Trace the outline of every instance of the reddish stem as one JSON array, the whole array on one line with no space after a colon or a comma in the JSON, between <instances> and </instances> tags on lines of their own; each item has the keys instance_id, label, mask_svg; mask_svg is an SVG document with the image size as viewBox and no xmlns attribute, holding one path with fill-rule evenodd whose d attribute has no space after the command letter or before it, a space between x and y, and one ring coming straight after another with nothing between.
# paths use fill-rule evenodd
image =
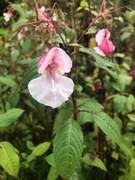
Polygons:
<instances>
[{"instance_id":1,"label":"reddish stem","mask_svg":"<svg viewBox=\"0 0 135 180\"><path fill-rule=\"evenodd\" d=\"M118 8L114 10L113 10L106 14L107 15L111 14L119 10L124 9L124 8L129 9L127 6L123 6L123 7Z\"/></svg>"},{"instance_id":2,"label":"reddish stem","mask_svg":"<svg viewBox=\"0 0 135 180\"><path fill-rule=\"evenodd\" d=\"M97 16L90 24L86 29L84 32L77 41L77 44L79 42L89 29L96 21L98 18L102 17L101 13L100 15Z\"/></svg>"},{"instance_id":3,"label":"reddish stem","mask_svg":"<svg viewBox=\"0 0 135 180\"><path fill-rule=\"evenodd\" d=\"M105 9L105 0L102 0L102 2L100 8L99 13L103 12L103 9Z\"/></svg>"}]
</instances>

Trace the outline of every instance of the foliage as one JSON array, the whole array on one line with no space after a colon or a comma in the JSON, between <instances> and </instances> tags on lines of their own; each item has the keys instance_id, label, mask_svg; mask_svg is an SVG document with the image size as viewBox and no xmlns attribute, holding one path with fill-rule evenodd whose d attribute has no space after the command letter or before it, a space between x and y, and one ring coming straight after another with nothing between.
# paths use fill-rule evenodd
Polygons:
<instances>
[{"instance_id":1,"label":"foliage","mask_svg":"<svg viewBox=\"0 0 135 180\"><path fill-rule=\"evenodd\" d=\"M0 20L0 179L34 179L61 180L59 179L78 180L87 180L91 179L102 180L108 179L131 180L135 179L135 92L135 65L134 61L135 55L135 14L133 1L106 1L106 7L104 17L99 13L102 9L104 0L102 2L85 0L77 1L49 1L47 0L29 1L12 0L1 3L3 13L9 10L14 14L7 23L1 13ZM68 100L55 110L51 108L39 103L31 97L28 88L28 84L31 80L40 76L37 64L41 55L47 53L52 46L57 46L63 49L72 59L73 65L71 72L65 76L71 77L75 85L73 93ZM95 37L98 31L104 28L105 26L111 33L111 40L115 46L115 49L112 56L104 57L98 55L94 49L97 45ZM45 17L50 19L44 24L42 16L38 16L36 8L42 7L45 6ZM19 38L19 33L23 33L23 38Z\"/></svg>"}]
</instances>

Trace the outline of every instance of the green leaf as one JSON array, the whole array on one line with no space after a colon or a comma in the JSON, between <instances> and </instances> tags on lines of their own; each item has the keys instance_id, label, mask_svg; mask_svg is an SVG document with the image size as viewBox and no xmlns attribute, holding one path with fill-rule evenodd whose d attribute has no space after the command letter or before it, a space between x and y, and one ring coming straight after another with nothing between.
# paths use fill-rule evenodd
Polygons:
<instances>
[{"instance_id":1,"label":"green leaf","mask_svg":"<svg viewBox=\"0 0 135 180\"><path fill-rule=\"evenodd\" d=\"M17 120L18 117L21 116L24 111L24 110L17 108L12 108L14 109L9 109L6 113L0 114L0 127L4 127L8 126Z\"/></svg>"},{"instance_id":2,"label":"green leaf","mask_svg":"<svg viewBox=\"0 0 135 180\"><path fill-rule=\"evenodd\" d=\"M64 124L66 120L70 118L72 114L72 109L71 104L67 103L65 105L60 108L58 113L57 113L53 128L53 135L59 132L59 130L63 127L63 123ZM64 116L64 121L63 119Z\"/></svg>"},{"instance_id":3,"label":"green leaf","mask_svg":"<svg viewBox=\"0 0 135 180\"><path fill-rule=\"evenodd\" d=\"M124 134L124 136L127 140L128 139L132 141L135 141L135 137L134 132L132 133L133 132L128 132Z\"/></svg>"},{"instance_id":4,"label":"green leaf","mask_svg":"<svg viewBox=\"0 0 135 180\"><path fill-rule=\"evenodd\" d=\"M135 159L131 159L130 163L127 169L127 173L123 176L121 176L120 180L134 180L135 178Z\"/></svg>"},{"instance_id":5,"label":"green leaf","mask_svg":"<svg viewBox=\"0 0 135 180\"><path fill-rule=\"evenodd\" d=\"M116 143L117 143L118 146L120 146L121 150L125 152L125 154L126 154L131 157L134 157L134 153L130 145L121 135L117 125L116 125L115 121L111 120L113 119L105 113L103 112L93 112L93 117L95 122L102 130L108 137Z\"/></svg>"},{"instance_id":6,"label":"green leaf","mask_svg":"<svg viewBox=\"0 0 135 180\"><path fill-rule=\"evenodd\" d=\"M117 125L115 123L111 118L111 117L106 114L107 113L101 112L93 112L93 116L94 120L98 126L102 129L104 133L108 135L108 137L116 142L119 142L121 140L120 133L120 132Z\"/></svg>"},{"instance_id":7,"label":"green leaf","mask_svg":"<svg viewBox=\"0 0 135 180\"><path fill-rule=\"evenodd\" d=\"M31 46L31 40L26 38L25 38L22 45L22 49L23 53L26 53L30 50Z\"/></svg>"},{"instance_id":8,"label":"green leaf","mask_svg":"<svg viewBox=\"0 0 135 180\"><path fill-rule=\"evenodd\" d=\"M16 61L18 59L19 55L19 50L15 49L11 51L11 57L13 61Z\"/></svg>"},{"instance_id":9,"label":"green leaf","mask_svg":"<svg viewBox=\"0 0 135 180\"><path fill-rule=\"evenodd\" d=\"M76 121L69 119L71 120L67 120L62 129L57 133L55 138L54 141L54 156L56 167L57 167L60 174L63 178L67 179L74 173L76 168L78 165L82 154L83 148L83 137L82 132L80 127Z\"/></svg>"},{"instance_id":10,"label":"green leaf","mask_svg":"<svg viewBox=\"0 0 135 180\"><path fill-rule=\"evenodd\" d=\"M77 122L78 120L79 124L83 124L89 122L93 122L93 114L90 113L90 110L95 110L95 106L96 107L96 111L102 111L103 107L102 105L98 103L95 99L89 98L81 98L83 99L79 99L77 102L78 107L79 109L77 110L79 110L77 114Z\"/></svg>"},{"instance_id":11,"label":"green leaf","mask_svg":"<svg viewBox=\"0 0 135 180\"><path fill-rule=\"evenodd\" d=\"M38 72L37 65L39 58L38 56L37 58L33 59L33 62L29 64L29 66L24 77L24 82L26 85L33 79L39 76Z\"/></svg>"},{"instance_id":12,"label":"green leaf","mask_svg":"<svg viewBox=\"0 0 135 180\"><path fill-rule=\"evenodd\" d=\"M131 112L133 109L133 105L135 101L135 98L132 94L128 96L130 97L127 98L127 106L128 112Z\"/></svg>"},{"instance_id":13,"label":"green leaf","mask_svg":"<svg viewBox=\"0 0 135 180\"><path fill-rule=\"evenodd\" d=\"M1 142L0 143L0 164L5 170L6 172L15 177L17 177L17 176L19 169L19 158L15 148L14 149L13 145L8 142L5 141Z\"/></svg>"},{"instance_id":14,"label":"green leaf","mask_svg":"<svg viewBox=\"0 0 135 180\"><path fill-rule=\"evenodd\" d=\"M103 108L103 106L94 99L92 98L81 98L83 99L78 99L77 104L79 109L95 110L95 106L96 108L96 110L102 110Z\"/></svg>"},{"instance_id":15,"label":"green leaf","mask_svg":"<svg viewBox=\"0 0 135 180\"><path fill-rule=\"evenodd\" d=\"M105 66L109 67L113 67L115 65L113 63L107 60L107 59L100 56L91 48L83 48L85 47L79 49L81 53L82 52L90 55L96 60L96 65L100 67L105 67Z\"/></svg>"},{"instance_id":16,"label":"green leaf","mask_svg":"<svg viewBox=\"0 0 135 180\"><path fill-rule=\"evenodd\" d=\"M128 114L128 118L132 121L135 122L135 114Z\"/></svg>"},{"instance_id":17,"label":"green leaf","mask_svg":"<svg viewBox=\"0 0 135 180\"><path fill-rule=\"evenodd\" d=\"M52 166L50 169L47 179L48 180L56 180L58 176L59 175L56 167Z\"/></svg>"},{"instance_id":18,"label":"green leaf","mask_svg":"<svg viewBox=\"0 0 135 180\"><path fill-rule=\"evenodd\" d=\"M77 43L70 43L67 45L74 47L82 47L82 45Z\"/></svg>"},{"instance_id":19,"label":"green leaf","mask_svg":"<svg viewBox=\"0 0 135 180\"><path fill-rule=\"evenodd\" d=\"M107 76L105 79L108 84L108 85L112 87L118 91L122 91L127 87L125 86L129 86L131 83L132 79L133 78L128 75L129 74L124 74L119 71L120 72L114 71L113 71L109 69L106 67L101 67L106 71L107 71L109 75L109 80Z\"/></svg>"},{"instance_id":20,"label":"green leaf","mask_svg":"<svg viewBox=\"0 0 135 180\"><path fill-rule=\"evenodd\" d=\"M38 145L35 147L34 148L32 152L33 155L36 156L40 156L44 154L49 148L51 144L50 142L45 142L43 143L42 143Z\"/></svg>"},{"instance_id":21,"label":"green leaf","mask_svg":"<svg viewBox=\"0 0 135 180\"><path fill-rule=\"evenodd\" d=\"M131 32L124 32L120 37L121 41L124 41L129 38L132 34Z\"/></svg>"},{"instance_id":22,"label":"green leaf","mask_svg":"<svg viewBox=\"0 0 135 180\"><path fill-rule=\"evenodd\" d=\"M13 108L19 103L20 97L20 93L19 92L15 92L12 94L10 94L9 98L8 96L8 101L10 105L11 108Z\"/></svg>"},{"instance_id":23,"label":"green leaf","mask_svg":"<svg viewBox=\"0 0 135 180\"><path fill-rule=\"evenodd\" d=\"M0 77L0 82L8 86L13 88L17 87L17 85L15 81L9 77Z\"/></svg>"},{"instance_id":24,"label":"green leaf","mask_svg":"<svg viewBox=\"0 0 135 180\"><path fill-rule=\"evenodd\" d=\"M106 67L103 68L103 69L108 72L108 73L113 80L117 80L118 78L118 73L115 71L113 71Z\"/></svg>"},{"instance_id":25,"label":"green leaf","mask_svg":"<svg viewBox=\"0 0 135 180\"><path fill-rule=\"evenodd\" d=\"M81 7L88 7L88 2L86 0L82 0L80 4Z\"/></svg>"},{"instance_id":26,"label":"green leaf","mask_svg":"<svg viewBox=\"0 0 135 180\"><path fill-rule=\"evenodd\" d=\"M45 158L45 159L49 165L53 166L57 166L55 164L54 157L53 153L51 154L46 157Z\"/></svg>"},{"instance_id":27,"label":"green leaf","mask_svg":"<svg viewBox=\"0 0 135 180\"><path fill-rule=\"evenodd\" d=\"M25 17L26 16L26 12L25 9L22 8L21 5L17 4L10 4L10 5L14 10L18 11L21 15Z\"/></svg>"},{"instance_id":28,"label":"green leaf","mask_svg":"<svg viewBox=\"0 0 135 180\"><path fill-rule=\"evenodd\" d=\"M107 170L104 163L103 162L100 158L96 157L94 158L96 159L92 160L91 159L89 154L85 154L82 158L82 161L88 165L94 166L99 168L105 171L107 171Z\"/></svg>"},{"instance_id":29,"label":"green leaf","mask_svg":"<svg viewBox=\"0 0 135 180\"><path fill-rule=\"evenodd\" d=\"M116 112L119 113L121 112L123 114L125 111L126 113L126 107L125 109L127 101L127 97L126 97L122 95L117 94L114 96L113 103L113 107Z\"/></svg>"},{"instance_id":30,"label":"green leaf","mask_svg":"<svg viewBox=\"0 0 135 180\"><path fill-rule=\"evenodd\" d=\"M20 18L16 23L14 23L12 27L14 29L11 31L14 31L21 26L28 22L28 19L24 18Z\"/></svg>"},{"instance_id":31,"label":"green leaf","mask_svg":"<svg viewBox=\"0 0 135 180\"><path fill-rule=\"evenodd\" d=\"M88 112L78 112L77 115L77 120L80 125L84 124L88 122L93 122L93 115Z\"/></svg>"},{"instance_id":32,"label":"green leaf","mask_svg":"<svg viewBox=\"0 0 135 180\"><path fill-rule=\"evenodd\" d=\"M79 178L76 172L75 171L72 176L69 176L71 177L67 180L78 180Z\"/></svg>"},{"instance_id":33,"label":"green leaf","mask_svg":"<svg viewBox=\"0 0 135 180\"><path fill-rule=\"evenodd\" d=\"M65 35L64 34L61 34L61 36L59 34L56 34L53 36L53 42L55 42L55 43L60 43L63 44L63 40L64 42L69 42L70 41L70 39L66 39ZM62 38L61 38L62 37Z\"/></svg>"}]
</instances>

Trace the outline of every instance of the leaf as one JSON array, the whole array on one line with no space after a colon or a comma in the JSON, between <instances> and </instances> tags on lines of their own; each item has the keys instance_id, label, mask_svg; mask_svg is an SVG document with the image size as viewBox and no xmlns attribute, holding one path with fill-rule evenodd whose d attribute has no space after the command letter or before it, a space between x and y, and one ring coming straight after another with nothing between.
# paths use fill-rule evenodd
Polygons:
<instances>
[{"instance_id":1,"label":"leaf","mask_svg":"<svg viewBox=\"0 0 135 180\"><path fill-rule=\"evenodd\" d=\"M53 36L53 42L55 42L55 43L60 43L63 44L63 40L64 42L69 42L70 40L65 38L66 38L64 34L61 34L61 36L59 34L56 34ZM62 38L61 38L62 37Z\"/></svg>"},{"instance_id":2,"label":"leaf","mask_svg":"<svg viewBox=\"0 0 135 180\"><path fill-rule=\"evenodd\" d=\"M133 131L133 133L131 132L126 132L128 133L124 133L126 134L124 135L126 139L129 139L131 141L135 141L135 136Z\"/></svg>"},{"instance_id":3,"label":"leaf","mask_svg":"<svg viewBox=\"0 0 135 180\"><path fill-rule=\"evenodd\" d=\"M132 78L133 77L131 77L126 73L124 74L116 69L117 70L113 71L109 69L106 67L102 67L104 70L108 72L110 78L108 80L106 77L106 80L108 84L109 85L118 91L122 91L127 87L125 86L129 86L131 84Z\"/></svg>"},{"instance_id":4,"label":"leaf","mask_svg":"<svg viewBox=\"0 0 135 180\"><path fill-rule=\"evenodd\" d=\"M131 159L129 166L127 169L127 173L123 176L121 176L120 180L134 180L135 178L135 159Z\"/></svg>"},{"instance_id":5,"label":"leaf","mask_svg":"<svg viewBox=\"0 0 135 180\"><path fill-rule=\"evenodd\" d=\"M82 0L80 4L81 7L88 7L88 2L86 0Z\"/></svg>"},{"instance_id":6,"label":"leaf","mask_svg":"<svg viewBox=\"0 0 135 180\"><path fill-rule=\"evenodd\" d=\"M15 177L17 177L17 176L19 169L19 158L15 148L14 149L13 145L8 142L4 141L2 142L0 142L0 162L1 166L5 169L6 172Z\"/></svg>"},{"instance_id":7,"label":"leaf","mask_svg":"<svg viewBox=\"0 0 135 180\"><path fill-rule=\"evenodd\" d=\"M8 86L13 88L17 87L17 85L15 81L9 77L0 77L0 82Z\"/></svg>"},{"instance_id":8,"label":"leaf","mask_svg":"<svg viewBox=\"0 0 135 180\"><path fill-rule=\"evenodd\" d=\"M47 179L48 180L56 180L58 176L59 175L56 167L52 166L50 169Z\"/></svg>"},{"instance_id":9,"label":"leaf","mask_svg":"<svg viewBox=\"0 0 135 180\"><path fill-rule=\"evenodd\" d=\"M38 56L37 58L33 59L33 62L29 64L29 66L24 77L24 82L26 85L33 79L39 76L38 72L37 65L39 58Z\"/></svg>"},{"instance_id":10,"label":"leaf","mask_svg":"<svg viewBox=\"0 0 135 180\"><path fill-rule=\"evenodd\" d=\"M67 45L74 47L81 47L83 46L77 43L70 43Z\"/></svg>"},{"instance_id":11,"label":"leaf","mask_svg":"<svg viewBox=\"0 0 135 180\"><path fill-rule=\"evenodd\" d=\"M103 68L103 69L108 72L108 73L113 80L117 80L118 78L118 73L115 71L113 71L106 67Z\"/></svg>"},{"instance_id":12,"label":"leaf","mask_svg":"<svg viewBox=\"0 0 135 180\"><path fill-rule=\"evenodd\" d=\"M62 107L61 107L58 113L57 113L55 121L53 127L53 135L59 132L61 128L62 128L64 123L65 123L65 121L71 117L72 113L72 108L70 104L68 103L67 103ZM64 118L65 120L63 120L63 116Z\"/></svg>"},{"instance_id":13,"label":"leaf","mask_svg":"<svg viewBox=\"0 0 135 180\"><path fill-rule=\"evenodd\" d=\"M53 153L51 154L46 157L45 158L45 159L49 165L53 166L57 166L55 164L54 157Z\"/></svg>"},{"instance_id":14,"label":"leaf","mask_svg":"<svg viewBox=\"0 0 135 180\"><path fill-rule=\"evenodd\" d=\"M131 180L135 179L135 159L131 159L130 164L130 171L127 177L127 180Z\"/></svg>"},{"instance_id":15,"label":"leaf","mask_svg":"<svg viewBox=\"0 0 135 180\"><path fill-rule=\"evenodd\" d=\"M84 124L88 122L93 122L93 115L88 112L78 112L77 115L77 120L80 125Z\"/></svg>"},{"instance_id":16,"label":"leaf","mask_svg":"<svg viewBox=\"0 0 135 180\"><path fill-rule=\"evenodd\" d=\"M105 113L103 112L93 112L93 117L96 124L101 128L104 133L120 147L122 151L126 152L124 153L131 157L134 157L134 153L130 145L121 135L117 125L116 125L115 121L111 120L113 119Z\"/></svg>"},{"instance_id":17,"label":"leaf","mask_svg":"<svg viewBox=\"0 0 135 180\"><path fill-rule=\"evenodd\" d=\"M133 105L135 101L135 98L131 93L127 99L127 106L128 112L131 112L133 109Z\"/></svg>"},{"instance_id":18,"label":"leaf","mask_svg":"<svg viewBox=\"0 0 135 180\"><path fill-rule=\"evenodd\" d=\"M69 119L71 120L67 120L62 129L57 133L55 138L54 141L54 158L56 166L57 167L60 174L63 178L67 179L74 173L76 168L78 165L82 154L83 148L83 137L82 132L80 127L76 121Z\"/></svg>"},{"instance_id":19,"label":"leaf","mask_svg":"<svg viewBox=\"0 0 135 180\"><path fill-rule=\"evenodd\" d=\"M105 134L107 134L110 139L114 139L114 141L119 142L121 140L120 136L120 132L117 125L115 123L111 118L112 117L109 117L106 113L102 112L93 112L93 116L94 120L98 126L102 129Z\"/></svg>"},{"instance_id":20,"label":"leaf","mask_svg":"<svg viewBox=\"0 0 135 180\"><path fill-rule=\"evenodd\" d=\"M94 99L92 98L81 98L83 99L79 99L77 102L78 108L82 109L95 110L95 106L96 108L96 110L102 110L103 108L103 106Z\"/></svg>"},{"instance_id":21,"label":"leaf","mask_svg":"<svg viewBox=\"0 0 135 180\"><path fill-rule=\"evenodd\" d=\"M132 121L135 122L135 114L128 114L128 118Z\"/></svg>"},{"instance_id":22,"label":"leaf","mask_svg":"<svg viewBox=\"0 0 135 180\"><path fill-rule=\"evenodd\" d=\"M74 174L67 180L78 180L79 178L76 172L72 173Z\"/></svg>"},{"instance_id":23,"label":"leaf","mask_svg":"<svg viewBox=\"0 0 135 180\"><path fill-rule=\"evenodd\" d=\"M122 115L125 111L126 113L126 107L125 109L127 101L127 97L126 97L122 95L117 94L114 96L113 103L113 107L115 111L115 112L120 113L121 111Z\"/></svg>"},{"instance_id":24,"label":"leaf","mask_svg":"<svg viewBox=\"0 0 135 180\"><path fill-rule=\"evenodd\" d=\"M19 50L15 49L11 51L11 57L13 61L16 61L18 59L19 55Z\"/></svg>"},{"instance_id":25,"label":"leaf","mask_svg":"<svg viewBox=\"0 0 135 180\"><path fill-rule=\"evenodd\" d=\"M42 143L38 145L35 147L34 148L32 152L33 155L36 156L40 156L44 154L49 148L51 144L50 142L45 142L43 143Z\"/></svg>"},{"instance_id":26,"label":"leaf","mask_svg":"<svg viewBox=\"0 0 135 180\"><path fill-rule=\"evenodd\" d=\"M24 18L20 18L17 22L13 24L12 29L13 27L12 31L14 31L21 26L28 22L28 19Z\"/></svg>"},{"instance_id":27,"label":"leaf","mask_svg":"<svg viewBox=\"0 0 135 180\"><path fill-rule=\"evenodd\" d=\"M26 53L30 50L31 46L31 40L26 38L26 40L25 38L22 45L22 49L23 53Z\"/></svg>"},{"instance_id":28,"label":"leaf","mask_svg":"<svg viewBox=\"0 0 135 180\"><path fill-rule=\"evenodd\" d=\"M82 52L90 55L96 60L96 65L100 67L105 67L105 66L109 67L113 67L115 65L113 63L107 60L107 59L100 56L91 48L83 48L85 47L79 49L81 53Z\"/></svg>"},{"instance_id":29,"label":"leaf","mask_svg":"<svg viewBox=\"0 0 135 180\"><path fill-rule=\"evenodd\" d=\"M39 115L43 114L44 110L45 110L45 106L42 104L41 104L34 99L30 96L30 101L34 107L35 109L39 114Z\"/></svg>"},{"instance_id":30,"label":"leaf","mask_svg":"<svg viewBox=\"0 0 135 180\"><path fill-rule=\"evenodd\" d=\"M19 92L15 92L12 94L10 94L9 98L8 96L8 101L11 108L13 108L19 103L20 97L20 93Z\"/></svg>"},{"instance_id":31,"label":"leaf","mask_svg":"<svg viewBox=\"0 0 135 180\"><path fill-rule=\"evenodd\" d=\"M124 81L116 71L113 71L107 68L108 67L103 67L104 70L108 72L109 76L108 78L108 75L105 79L105 80L108 85L108 86L112 86L109 88L113 89L112 88L118 91L121 91L125 89L126 85Z\"/></svg>"},{"instance_id":32,"label":"leaf","mask_svg":"<svg viewBox=\"0 0 135 180\"><path fill-rule=\"evenodd\" d=\"M104 163L103 162L100 158L96 157L94 158L96 159L92 160L91 159L89 154L85 154L82 158L82 161L88 165L94 166L99 168L105 171L107 171L107 170Z\"/></svg>"},{"instance_id":33,"label":"leaf","mask_svg":"<svg viewBox=\"0 0 135 180\"><path fill-rule=\"evenodd\" d=\"M18 4L10 4L10 5L14 10L18 11L21 15L25 17L26 16L26 12L25 9L24 9Z\"/></svg>"},{"instance_id":34,"label":"leaf","mask_svg":"<svg viewBox=\"0 0 135 180\"><path fill-rule=\"evenodd\" d=\"M132 34L131 32L124 32L120 37L121 41L124 41L129 38Z\"/></svg>"},{"instance_id":35,"label":"leaf","mask_svg":"<svg viewBox=\"0 0 135 180\"><path fill-rule=\"evenodd\" d=\"M88 122L93 122L93 114L90 113L90 110L95 110L95 106L96 108L96 110L99 111L103 109L103 106L96 101L95 99L89 98L81 98L83 99L79 99L77 102L77 103L79 110L77 114L77 120L81 125Z\"/></svg>"},{"instance_id":36,"label":"leaf","mask_svg":"<svg viewBox=\"0 0 135 180\"><path fill-rule=\"evenodd\" d=\"M8 126L17 120L18 117L21 116L24 111L24 110L17 108L11 108L13 109L9 109L6 113L0 114L0 127L4 127Z\"/></svg>"}]
</instances>

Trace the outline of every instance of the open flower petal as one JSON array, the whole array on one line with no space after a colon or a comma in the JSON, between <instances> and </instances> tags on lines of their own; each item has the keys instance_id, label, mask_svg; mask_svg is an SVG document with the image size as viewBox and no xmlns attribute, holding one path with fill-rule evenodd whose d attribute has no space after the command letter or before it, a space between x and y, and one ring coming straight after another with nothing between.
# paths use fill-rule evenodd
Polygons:
<instances>
[{"instance_id":1,"label":"open flower petal","mask_svg":"<svg viewBox=\"0 0 135 180\"><path fill-rule=\"evenodd\" d=\"M64 102L68 100L68 98L72 93L74 88L74 84L72 80L69 78L64 76L58 75L54 78L56 79L52 79L50 75L50 77L43 75L39 77L34 79L29 82L28 87L30 93L34 99L38 101L38 102L51 107L54 108L58 107L59 106Z\"/></svg>"},{"instance_id":2,"label":"open flower petal","mask_svg":"<svg viewBox=\"0 0 135 180\"><path fill-rule=\"evenodd\" d=\"M38 68L42 65L45 59L47 54L43 54L38 61Z\"/></svg>"},{"instance_id":3,"label":"open flower petal","mask_svg":"<svg viewBox=\"0 0 135 180\"><path fill-rule=\"evenodd\" d=\"M65 52L65 51L60 48L55 47L51 49L46 56L42 64L38 70L39 73L44 74L44 70L48 67L47 66L53 63L56 63L58 66L58 68L60 72L60 74L62 74L70 72L72 66L72 62L70 58Z\"/></svg>"},{"instance_id":4,"label":"open flower petal","mask_svg":"<svg viewBox=\"0 0 135 180\"><path fill-rule=\"evenodd\" d=\"M105 55L99 48L100 47L94 47L94 49L96 52L98 54L102 56L106 56Z\"/></svg>"},{"instance_id":5,"label":"open flower petal","mask_svg":"<svg viewBox=\"0 0 135 180\"><path fill-rule=\"evenodd\" d=\"M98 45L100 45L105 37L108 39L109 39L110 35L110 33L107 29L103 29L101 30L97 33L95 38Z\"/></svg>"}]
</instances>

